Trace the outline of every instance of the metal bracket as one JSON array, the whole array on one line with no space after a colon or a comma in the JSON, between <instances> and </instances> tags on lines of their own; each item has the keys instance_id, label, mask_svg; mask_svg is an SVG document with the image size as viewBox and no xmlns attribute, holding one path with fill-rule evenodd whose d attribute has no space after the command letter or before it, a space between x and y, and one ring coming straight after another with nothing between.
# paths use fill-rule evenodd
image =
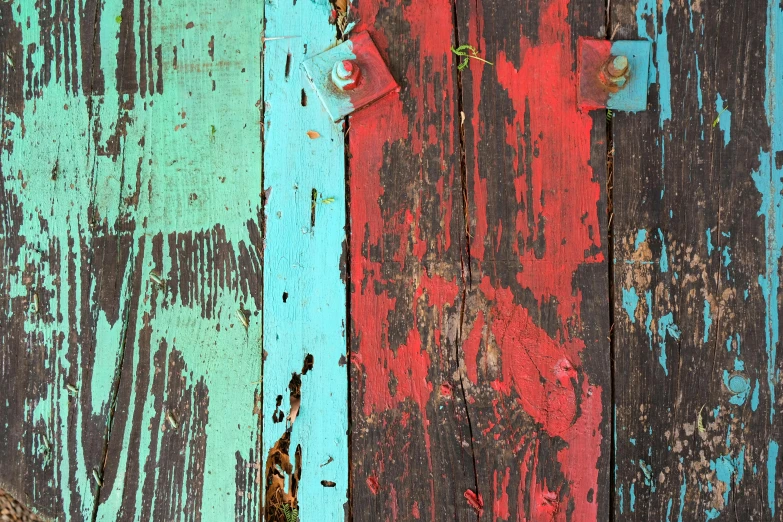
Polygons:
<instances>
[{"instance_id":1,"label":"metal bracket","mask_svg":"<svg viewBox=\"0 0 783 522\"><path fill-rule=\"evenodd\" d=\"M317 93L324 107L334 122L338 122L348 115L374 102L393 91L400 90L369 34L365 31L338 45L303 62L302 66L309 81Z\"/></svg>"},{"instance_id":2,"label":"metal bracket","mask_svg":"<svg viewBox=\"0 0 783 522\"><path fill-rule=\"evenodd\" d=\"M638 112L647 109L647 95L649 83L649 70L651 50L651 43L647 41L614 41L580 38L578 44L578 84L577 101L580 109L587 110L605 108L622 111Z\"/></svg>"}]
</instances>

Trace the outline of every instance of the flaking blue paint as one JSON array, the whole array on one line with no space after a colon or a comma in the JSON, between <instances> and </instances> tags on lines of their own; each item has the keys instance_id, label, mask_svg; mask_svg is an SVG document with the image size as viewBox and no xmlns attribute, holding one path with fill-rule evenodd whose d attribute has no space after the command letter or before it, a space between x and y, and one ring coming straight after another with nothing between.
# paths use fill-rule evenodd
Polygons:
<instances>
[{"instance_id":1,"label":"flaking blue paint","mask_svg":"<svg viewBox=\"0 0 783 522\"><path fill-rule=\"evenodd\" d=\"M645 321L645 329L648 337L650 350L652 351L653 341L652 323L653 323L652 296L652 291L648 289L645 293L645 301L647 308L647 315Z\"/></svg>"},{"instance_id":2,"label":"flaking blue paint","mask_svg":"<svg viewBox=\"0 0 783 522\"><path fill-rule=\"evenodd\" d=\"M668 272L669 265L668 262L668 256L666 242L664 234L661 229L658 229L658 235L661 242L661 254L659 266L662 273Z\"/></svg>"},{"instance_id":3,"label":"flaking blue paint","mask_svg":"<svg viewBox=\"0 0 783 522\"><path fill-rule=\"evenodd\" d=\"M772 425L775 414L775 386L777 379L777 348L779 341L778 295L780 286L779 271L783 241L783 169L778 168L772 156L777 151L783 150L783 81L770 81L766 90L765 103L766 118L771 130L770 148L762 148L759 154L759 167L751 176L762 197L758 215L765 217L765 244L766 260L764 273L759 275L758 282L766 303L765 331L767 360L767 382L769 393L769 421ZM766 42L766 78L776 79L783 70L783 53L779 52L777 44L777 36L783 34L783 12L777 0L769 0L767 11Z\"/></svg>"},{"instance_id":4,"label":"flaking blue paint","mask_svg":"<svg viewBox=\"0 0 783 522\"><path fill-rule=\"evenodd\" d=\"M636 497L635 494L635 483L630 484L629 493L629 504L630 512L635 512Z\"/></svg>"},{"instance_id":5,"label":"flaking blue paint","mask_svg":"<svg viewBox=\"0 0 783 522\"><path fill-rule=\"evenodd\" d=\"M711 306L708 300L705 297L704 302L703 309L704 329L703 342L707 343L709 339L709 334L712 323L711 310Z\"/></svg>"},{"instance_id":6,"label":"flaking blue paint","mask_svg":"<svg viewBox=\"0 0 783 522\"><path fill-rule=\"evenodd\" d=\"M699 61L699 57L698 53L695 53L695 64L697 76L697 99L699 110L699 117L701 133L700 137L703 142L704 139L704 123L703 102L703 97L701 84L702 74L700 68ZM692 22L692 16L691 18L691 24Z\"/></svg>"},{"instance_id":7,"label":"flaking blue paint","mask_svg":"<svg viewBox=\"0 0 783 522\"><path fill-rule=\"evenodd\" d=\"M262 462L267 458L268 452L286 431L286 422L271 422L278 394L288 398L290 375L301 372L306 354L314 355L314 366L302 379L301 409L291 431L291 461L295 461L293 448L302 445L302 477L298 488L300 520L343 520L348 486L348 381L345 368L339 362L346 354L346 287L341 277L341 259L346 238L344 133L341 126L335 125L321 104L315 101L302 105L302 89L311 101L318 98L300 68L304 60L333 46L337 43L335 26L329 23L330 3L325 1L278 2L267 1L265 34L269 37L288 35L302 35L292 38L265 41L264 70L265 131L264 188L269 194L265 210L267 233L264 269L264 424ZM321 480L335 481L336 487L322 487ZM332 199L334 203L324 204L323 199Z\"/></svg>"},{"instance_id":8,"label":"flaking blue paint","mask_svg":"<svg viewBox=\"0 0 783 522\"><path fill-rule=\"evenodd\" d=\"M628 315L631 323L636 323L635 312L639 303L639 298L635 288L631 287L630 289L622 288L623 302L623 307Z\"/></svg>"},{"instance_id":9,"label":"flaking blue paint","mask_svg":"<svg viewBox=\"0 0 783 522\"><path fill-rule=\"evenodd\" d=\"M706 243L708 256L712 256L711 255L714 249L714 244L713 246L712 240L711 229L707 228L705 233L706 237Z\"/></svg>"},{"instance_id":10,"label":"flaking blue paint","mask_svg":"<svg viewBox=\"0 0 783 522\"><path fill-rule=\"evenodd\" d=\"M647 230L645 229L640 229L637 231L637 235L634 244L634 249L637 250L640 248L641 244L645 242L647 237Z\"/></svg>"},{"instance_id":11,"label":"flaking blue paint","mask_svg":"<svg viewBox=\"0 0 783 522\"><path fill-rule=\"evenodd\" d=\"M743 479L744 475L745 449L744 445L735 458L727 454L713 461L710 462L710 469L715 471L715 478L724 484L723 493L724 506L728 506L729 498L733 485L739 485Z\"/></svg>"},{"instance_id":12,"label":"flaking blue paint","mask_svg":"<svg viewBox=\"0 0 783 522\"><path fill-rule=\"evenodd\" d=\"M730 139L731 113L721 95L718 92L715 104L717 117L716 118L719 129L723 132L724 146L728 146Z\"/></svg>"},{"instance_id":13,"label":"flaking blue paint","mask_svg":"<svg viewBox=\"0 0 783 522\"><path fill-rule=\"evenodd\" d=\"M760 380L756 379L752 394L751 401L751 408L754 412L757 410L759 402L759 381Z\"/></svg>"},{"instance_id":14,"label":"flaking blue paint","mask_svg":"<svg viewBox=\"0 0 783 522\"><path fill-rule=\"evenodd\" d=\"M776 499L775 495L776 483L776 469L779 450L779 446L777 442L771 440L768 447L767 462L767 476L768 486L767 490L768 500L768 506L773 516L775 515L776 509Z\"/></svg>"},{"instance_id":15,"label":"flaking blue paint","mask_svg":"<svg viewBox=\"0 0 783 522\"><path fill-rule=\"evenodd\" d=\"M679 510L677 522L683 522L683 512L684 508L687 489L687 479L684 473L682 475L682 483L680 487ZM682 464L683 459L680 457L680 461Z\"/></svg>"},{"instance_id":16,"label":"flaking blue paint","mask_svg":"<svg viewBox=\"0 0 783 522\"><path fill-rule=\"evenodd\" d=\"M660 338L659 346L660 348L659 363L663 368L666 376L668 376L666 349L666 342L667 336L675 339L676 340L680 338L680 331L678 326L674 323L673 314L670 312L658 319L658 334Z\"/></svg>"}]
</instances>

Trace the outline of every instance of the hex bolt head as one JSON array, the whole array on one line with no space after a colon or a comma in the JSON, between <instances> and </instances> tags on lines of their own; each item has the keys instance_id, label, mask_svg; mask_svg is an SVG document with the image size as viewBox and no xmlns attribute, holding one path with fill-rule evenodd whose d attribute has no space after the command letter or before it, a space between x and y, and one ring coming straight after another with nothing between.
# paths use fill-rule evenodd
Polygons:
<instances>
[{"instance_id":1,"label":"hex bolt head","mask_svg":"<svg viewBox=\"0 0 783 522\"><path fill-rule=\"evenodd\" d=\"M341 90L351 90L357 86L361 73L359 66L354 60L342 60L335 63L332 72L332 83Z\"/></svg>"},{"instance_id":2,"label":"hex bolt head","mask_svg":"<svg viewBox=\"0 0 783 522\"><path fill-rule=\"evenodd\" d=\"M616 56L608 63L607 67L607 71L611 77L620 77L624 75L628 70L629 65L627 57L620 55L621 56Z\"/></svg>"},{"instance_id":3,"label":"hex bolt head","mask_svg":"<svg viewBox=\"0 0 783 522\"><path fill-rule=\"evenodd\" d=\"M623 55L612 56L606 63L601 71L600 78L603 83L613 91L621 89L626 85L630 71L630 67L627 57Z\"/></svg>"}]
</instances>

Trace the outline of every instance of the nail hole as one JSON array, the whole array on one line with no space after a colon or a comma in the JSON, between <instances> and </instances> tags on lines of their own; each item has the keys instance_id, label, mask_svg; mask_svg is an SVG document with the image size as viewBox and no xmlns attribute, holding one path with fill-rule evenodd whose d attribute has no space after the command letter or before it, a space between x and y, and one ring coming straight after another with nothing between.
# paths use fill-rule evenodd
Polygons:
<instances>
[{"instance_id":1,"label":"nail hole","mask_svg":"<svg viewBox=\"0 0 783 522\"><path fill-rule=\"evenodd\" d=\"M301 94L301 104L303 107L307 106L307 97L306 93L304 89L302 89Z\"/></svg>"},{"instance_id":2,"label":"nail hole","mask_svg":"<svg viewBox=\"0 0 783 522\"><path fill-rule=\"evenodd\" d=\"M316 207L318 194L317 190L313 187L311 194L311 228L314 228L316 223Z\"/></svg>"},{"instance_id":3,"label":"nail hole","mask_svg":"<svg viewBox=\"0 0 783 522\"><path fill-rule=\"evenodd\" d=\"M314 365L314 356L310 354L307 354L304 360L303 368L301 373L303 374L301 375L306 375L308 371L312 369Z\"/></svg>"},{"instance_id":4,"label":"nail hole","mask_svg":"<svg viewBox=\"0 0 783 522\"><path fill-rule=\"evenodd\" d=\"M283 292L282 299L284 303L286 303L288 298L288 294L287 292Z\"/></svg>"},{"instance_id":5,"label":"nail hole","mask_svg":"<svg viewBox=\"0 0 783 522\"><path fill-rule=\"evenodd\" d=\"M287 55L285 67L285 77L288 78L290 74L291 63L292 59L292 55L289 53Z\"/></svg>"}]
</instances>

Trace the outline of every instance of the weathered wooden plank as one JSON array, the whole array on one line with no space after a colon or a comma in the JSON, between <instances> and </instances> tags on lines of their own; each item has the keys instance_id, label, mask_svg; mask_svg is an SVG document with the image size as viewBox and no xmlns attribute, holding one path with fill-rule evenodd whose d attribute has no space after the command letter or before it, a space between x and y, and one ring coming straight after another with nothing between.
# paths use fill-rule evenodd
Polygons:
<instances>
[{"instance_id":1,"label":"weathered wooden plank","mask_svg":"<svg viewBox=\"0 0 783 522\"><path fill-rule=\"evenodd\" d=\"M476 488L471 448L471 434L460 380L459 338L463 305L462 290L466 255L460 179L459 107L456 67L450 47L455 44L452 3L447 0L420 2L362 0L354 14L359 22L356 30L369 29L402 90L351 117L349 139L351 226L352 510L353 520L472 520L477 516L465 494L472 495Z\"/></svg>"},{"instance_id":2,"label":"weathered wooden plank","mask_svg":"<svg viewBox=\"0 0 783 522\"><path fill-rule=\"evenodd\" d=\"M614 512L617 520L783 520L778 449L783 427L776 414L781 396L780 363L775 353L778 345L781 238L781 117L780 71L783 67L783 54L775 42L783 32L783 14L777 1L753 0L739 3L726 1L685 3L627 0L612 2L611 23L615 39L651 39L654 43L654 66L647 112L616 115L613 121L614 157L614 228L616 457Z\"/></svg>"},{"instance_id":3,"label":"weathered wooden plank","mask_svg":"<svg viewBox=\"0 0 783 522\"><path fill-rule=\"evenodd\" d=\"M464 331L464 385L472 426L478 485L488 520L607 520L609 509L610 402L609 339L605 215L605 116L578 112L576 96L576 52L578 36L599 37L604 31L604 2L534 1L515 4L492 0L458 4L460 43L472 45L492 66L472 59L462 75L467 209L470 260Z\"/></svg>"},{"instance_id":4,"label":"weathered wooden plank","mask_svg":"<svg viewBox=\"0 0 783 522\"><path fill-rule=\"evenodd\" d=\"M133 223L133 264L129 290L130 304L122 348L123 364L97 510L97 520L214 520L231 516L238 520L257 520L260 510L258 483L260 433L261 321L261 166L260 131L262 6L252 1L235 2L231 11L210 2L174 1L163 6L142 1L104 2L101 17L120 23L115 66L103 67L107 86L116 84L118 107L124 127L119 138L117 155L130 172L124 178L136 209L126 218ZM116 33L116 27L100 39L109 41ZM104 44L102 56L115 57Z\"/></svg>"},{"instance_id":5,"label":"weathered wooden plank","mask_svg":"<svg viewBox=\"0 0 783 522\"><path fill-rule=\"evenodd\" d=\"M162 7L146 1L117 0L105 2L3 3L0 7L4 57L2 177L3 242L2 417L2 483L47 515L76 520L92 519L99 501L98 520L201 519L234 512L237 518L258 519L256 473L260 435L256 396L260 389L260 126L260 47L261 7L247 2L240 26L233 15L208 3L179 2ZM241 307L250 312L246 329L235 313Z\"/></svg>"},{"instance_id":6,"label":"weathered wooden plank","mask_svg":"<svg viewBox=\"0 0 783 522\"><path fill-rule=\"evenodd\" d=\"M125 186L124 163L118 159L116 145L125 128L116 95L106 98L99 67L109 67L117 46L112 44L117 24L103 24L107 35L102 64L95 50L85 48L93 39L86 33L102 26L95 2L28 2L17 1L0 3L0 96L2 100L2 139L0 147L0 265L0 463L0 483L42 514L80 521L92 515L96 485L92 470L101 470L124 330L131 270L130 249L133 226L126 217L131 204L122 199L131 194Z\"/></svg>"},{"instance_id":7,"label":"weathered wooden plank","mask_svg":"<svg viewBox=\"0 0 783 522\"><path fill-rule=\"evenodd\" d=\"M346 516L348 484L348 371L346 365L346 290L345 283L346 213L344 135L341 126L333 124L300 68L302 61L335 45L338 31L329 21L331 5L324 0L313 2L266 2L264 58L264 185L266 196L266 242L264 276L264 386L263 485L265 521L287 522L286 514L297 510L301 520L343 520Z\"/></svg>"},{"instance_id":8,"label":"weathered wooden plank","mask_svg":"<svg viewBox=\"0 0 783 522\"><path fill-rule=\"evenodd\" d=\"M380 29L377 35L403 88L399 105L390 108L379 105L353 117L349 136L351 153L352 313L353 419L357 426L352 438L354 463L353 515L359 518L425 520L540 517L541 509L590 521L608 512L608 487L599 488L598 467L608 464L608 422L608 403L601 402L601 386L608 389L606 283L599 216L604 212L600 196L604 169L603 118L593 132L597 146L591 159L591 119L576 112L575 90L559 101L545 91L539 108L554 101L561 113L538 113L535 124L538 131L566 128L561 137L554 130L552 144L540 145L550 158L556 154L570 155L574 143L579 145L571 179L560 174L573 165L551 160L539 164L531 158L535 136L522 137L506 119L518 118L521 133L524 113L508 103L539 94L535 80L522 92L523 81L503 87L499 79L514 81L517 74L477 63L462 80L466 119L467 184L460 180L458 133L460 91L447 78L455 79L457 63L447 47L453 40L447 2L388 9L363 2L358 12L362 22ZM542 186L542 177L528 181L540 201L541 192L554 199L543 206L553 232L540 236L541 245L549 245L549 256L535 264L535 256L505 257L499 267L485 268L483 252L488 212L495 240L502 236L503 221L515 231L519 201L506 206L496 203L514 194L514 180L525 184L525 157L540 177L544 172L561 185ZM571 413L578 426L559 430L531 410L547 407L546 387L532 399L537 405L519 399L536 388L517 390L526 376L511 369L525 366L524 353L514 348L523 339L552 359L550 373L566 355L577 368L571 401L564 392L562 402L593 408ZM523 23L540 20L526 9L482 4L457 9L469 36L462 42L478 46L490 61L503 49L520 50ZM564 4L542 9L541 32L549 34L531 67L550 57L560 64L559 92L572 92L575 48ZM536 322L544 318L553 338L529 319L524 306L535 307L538 298L551 304L553 296L573 308L559 318L534 311ZM600 2L575 16L591 35L599 31L603 18ZM534 279L506 284L522 270L552 279L535 288ZM494 183L491 206L474 190L489 179ZM559 247L566 227L572 227L573 246ZM555 188L576 193L572 199L558 202ZM472 229L464 229L463 186ZM571 282L589 295L583 309ZM580 359L579 338L592 352ZM554 494L544 499L541 483L546 481ZM511 288L518 293L523 306L515 307ZM519 141L529 144L529 153L515 149ZM512 341L502 334L509 329L521 338ZM581 312L588 326L575 320L565 322ZM510 150L479 149L477 145L503 148L507 142ZM587 198L577 193L586 184ZM424 19L428 30L418 33ZM516 241L516 232L503 240ZM482 26L480 43L475 29Z\"/></svg>"}]
</instances>

